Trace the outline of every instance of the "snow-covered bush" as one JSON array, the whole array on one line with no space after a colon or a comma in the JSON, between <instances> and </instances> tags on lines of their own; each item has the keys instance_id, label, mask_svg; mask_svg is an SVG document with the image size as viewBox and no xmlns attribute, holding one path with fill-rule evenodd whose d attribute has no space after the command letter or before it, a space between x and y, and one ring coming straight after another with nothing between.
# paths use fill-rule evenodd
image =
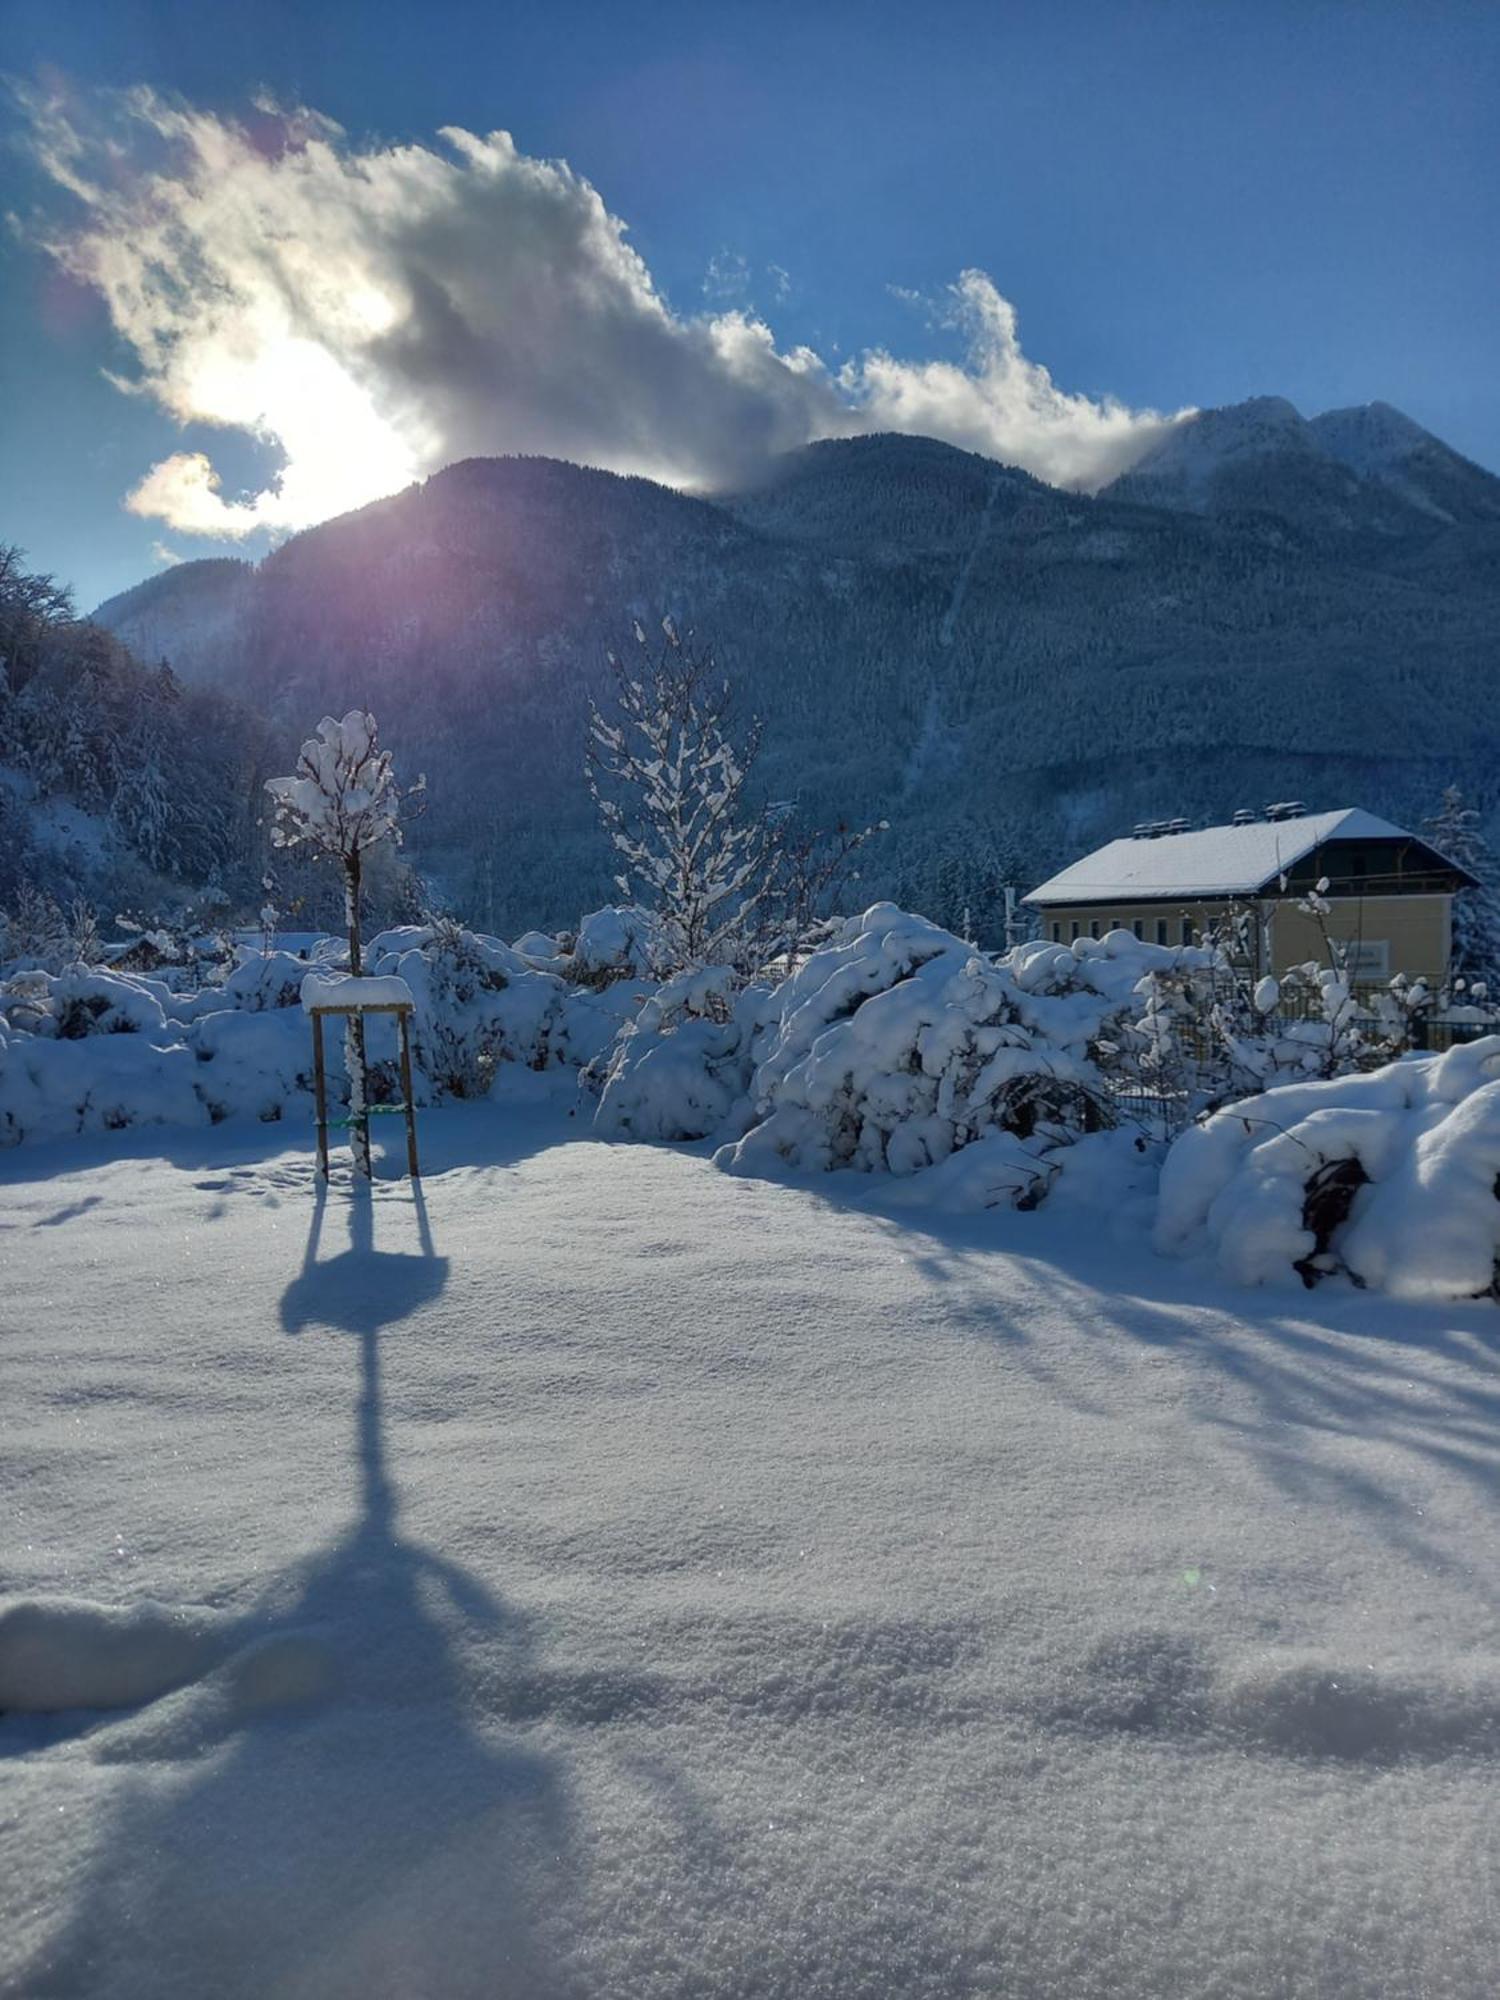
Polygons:
<instances>
[{"instance_id":1,"label":"snow-covered bush","mask_svg":"<svg viewBox=\"0 0 1500 2000\"><path fill-rule=\"evenodd\" d=\"M768 988L741 985L733 967L709 967L678 975L645 1001L636 1017L626 1024L602 1067L595 1127L606 1135L644 1140L687 1141L721 1134L747 1114L753 1036L769 997Z\"/></svg>"},{"instance_id":2,"label":"snow-covered bush","mask_svg":"<svg viewBox=\"0 0 1500 2000\"><path fill-rule=\"evenodd\" d=\"M844 924L828 947L812 955L781 989L776 1023L751 1081L757 1123L718 1157L733 1172L759 1172L784 1164L816 1170L848 1166L908 1175L940 1162L955 1150L996 1131L1034 1143L1037 1152L1113 1122L1106 1086L1089 1050L1112 1001L1079 973L1084 960L1064 948L1042 947L1018 964L996 964L938 927L886 904ZM1102 982L1133 990L1134 979Z\"/></svg>"},{"instance_id":3,"label":"snow-covered bush","mask_svg":"<svg viewBox=\"0 0 1500 2000\"><path fill-rule=\"evenodd\" d=\"M831 937L776 986L742 986L732 966L701 968L675 979L647 998L598 1071L597 1129L612 1135L659 1139L720 1138L719 1165L743 1173L850 1167L909 1176L934 1170L954 1152L996 1139L965 1177L950 1172L957 1202L1039 1199L1054 1175L1056 1149L1116 1122L1120 1082L1109 1069L1132 1038L1147 974L1205 967L1211 959L1202 949L1149 946L1122 932L1069 946L1025 945L997 963L932 923L884 904L832 927Z\"/></svg>"},{"instance_id":4,"label":"snow-covered bush","mask_svg":"<svg viewBox=\"0 0 1500 2000\"><path fill-rule=\"evenodd\" d=\"M1458 1298L1494 1292L1500 1234L1500 1036L1490 1036L1430 1057L1409 1057L1375 1070L1277 1088L1220 1112L1181 1135L1168 1155L1161 1179L1156 1241L1162 1251L1208 1253L1228 1276L1246 1284L1288 1279L1295 1273L1306 1283L1340 1270L1361 1284L1414 1300Z\"/></svg>"},{"instance_id":5,"label":"snow-covered bush","mask_svg":"<svg viewBox=\"0 0 1500 2000\"><path fill-rule=\"evenodd\" d=\"M170 997L167 989L155 981L74 965L49 981L48 1004L52 1034L60 1040L82 1040L94 1035L149 1033L163 1029L166 1022L164 1002Z\"/></svg>"},{"instance_id":6,"label":"snow-covered bush","mask_svg":"<svg viewBox=\"0 0 1500 2000\"><path fill-rule=\"evenodd\" d=\"M571 935L561 936L534 930L525 933L513 942L513 949L537 969L562 971L564 955L571 950L573 940Z\"/></svg>"},{"instance_id":7,"label":"snow-covered bush","mask_svg":"<svg viewBox=\"0 0 1500 2000\"><path fill-rule=\"evenodd\" d=\"M289 951L247 951L241 961L224 980L220 989L225 1004L246 1012L279 1010L299 1007L301 983L308 970L307 962Z\"/></svg>"},{"instance_id":8,"label":"snow-covered bush","mask_svg":"<svg viewBox=\"0 0 1500 2000\"><path fill-rule=\"evenodd\" d=\"M311 1119L311 1036L298 1000L309 963L288 953L248 953L221 985L185 994L156 979L74 966L56 974L31 968L0 982L0 1145L148 1124L193 1125L241 1116L271 1121L293 1113ZM486 1089L498 1063L578 1068L600 1056L619 1032L636 993L624 984L599 994L570 987L501 943L446 924L384 933L369 947L371 973L405 978L414 995L414 1083L422 1102L477 1095ZM377 1096L399 1096L394 1035L376 1025L370 1087ZM329 1087L339 1101L350 1100L348 1066L329 1050ZM329 941L319 963L337 959L337 948Z\"/></svg>"},{"instance_id":9,"label":"snow-covered bush","mask_svg":"<svg viewBox=\"0 0 1500 2000\"><path fill-rule=\"evenodd\" d=\"M191 1028L190 1045L200 1066L195 1077L197 1092L214 1123L233 1117L254 1117L266 1122L280 1120L299 1099L310 1110L313 1063L308 1023L300 1008L279 1006L250 1010L220 1009L204 1014ZM340 1081L336 1068L332 1081L336 1090Z\"/></svg>"},{"instance_id":10,"label":"snow-covered bush","mask_svg":"<svg viewBox=\"0 0 1500 2000\"><path fill-rule=\"evenodd\" d=\"M127 1129L140 1124L187 1126L208 1124L211 1116L197 1088L199 1066L184 1042L144 1033L108 1034L70 1040L0 1028L0 1145Z\"/></svg>"},{"instance_id":11,"label":"snow-covered bush","mask_svg":"<svg viewBox=\"0 0 1500 2000\"><path fill-rule=\"evenodd\" d=\"M407 981L414 1001L412 1032L414 1066L426 1082L428 1097L474 1098L487 1093L497 1064L505 1060L543 1069L549 1061L552 1035L558 1025L564 988L556 976L534 970L512 947L468 931L445 918L425 927L406 927L382 933L369 946L366 969L373 976L395 975Z\"/></svg>"},{"instance_id":12,"label":"snow-covered bush","mask_svg":"<svg viewBox=\"0 0 1500 2000\"><path fill-rule=\"evenodd\" d=\"M583 917L570 952L558 955L557 969L572 983L598 989L622 980L655 981L661 978L669 956L661 925L651 912L637 905L608 906Z\"/></svg>"}]
</instances>

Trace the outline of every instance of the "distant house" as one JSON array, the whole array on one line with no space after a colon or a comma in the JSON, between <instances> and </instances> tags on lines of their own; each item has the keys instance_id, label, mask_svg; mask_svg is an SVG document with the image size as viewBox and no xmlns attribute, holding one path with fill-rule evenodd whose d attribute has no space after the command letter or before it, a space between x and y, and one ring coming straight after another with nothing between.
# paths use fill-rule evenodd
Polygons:
<instances>
[{"instance_id":1,"label":"distant house","mask_svg":"<svg viewBox=\"0 0 1500 2000\"><path fill-rule=\"evenodd\" d=\"M1231 824L1195 829L1182 820L1145 825L1082 858L1035 889L1024 900L1042 919L1044 936L1060 943L1121 928L1149 941L1172 944L1197 941L1207 924L1233 907L1252 910L1251 940L1257 972L1278 971L1324 955L1318 925L1296 905L1326 877L1329 933L1347 945L1352 974L1374 982L1401 973L1437 978L1445 974L1450 957L1452 897L1475 879L1420 838L1360 808L1308 814L1296 803L1236 814Z\"/></svg>"}]
</instances>

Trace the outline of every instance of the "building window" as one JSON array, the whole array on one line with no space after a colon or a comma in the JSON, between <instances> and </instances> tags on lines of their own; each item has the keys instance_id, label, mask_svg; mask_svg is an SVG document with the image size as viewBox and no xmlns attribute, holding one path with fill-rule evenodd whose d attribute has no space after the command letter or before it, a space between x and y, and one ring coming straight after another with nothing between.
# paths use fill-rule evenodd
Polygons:
<instances>
[{"instance_id":1,"label":"building window","mask_svg":"<svg viewBox=\"0 0 1500 2000\"><path fill-rule=\"evenodd\" d=\"M1062 926L1060 921L1054 921L1051 926L1051 938L1054 943L1060 943L1062 934Z\"/></svg>"},{"instance_id":2,"label":"building window","mask_svg":"<svg viewBox=\"0 0 1500 2000\"><path fill-rule=\"evenodd\" d=\"M1099 925L1099 921L1097 918L1090 921L1089 933L1090 937L1097 940L1100 934Z\"/></svg>"},{"instance_id":3,"label":"building window","mask_svg":"<svg viewBox=\"0 0 1500 2000\"><path fill-rule=\"evenodd\" d=\"M1191 918L1183 917L1181 924L1181 943L1185 946L1189 946L1195 943L1195 924Z\"/></svg>"},{"instance_id":4,"label":"building window","mask_svg":"<svg viewBox=\"0 0 1500 2000\"><path fill-rule=\"evenodd\" d=\"M1133 935L1138 940L1142 940L1144 936L1144 924L1142 920L1136 919L1132 923Z\"/></svg>"},{"instance_id":5,"label":"building window","mask_svg":"<svg viewBox=\"0 0 1500 2000\"><path fill-rule=\"evenodd\" d=\"M1164 919L1157 919L1156 924L1156 943L1161 946L1166 946L1168 942L1168 922Z\"/></svg>"},{"instance_id":6,"label":"building window","mask_svg":"<svg viewBox=\"0 0 1500 2000\"><path fill-rule=\"evenodd\" d=\"M1071 922L1070 933L1070 941L1076 941L1080 934L1080 924L1077 920Z\"/></svg>"}]
</instances>

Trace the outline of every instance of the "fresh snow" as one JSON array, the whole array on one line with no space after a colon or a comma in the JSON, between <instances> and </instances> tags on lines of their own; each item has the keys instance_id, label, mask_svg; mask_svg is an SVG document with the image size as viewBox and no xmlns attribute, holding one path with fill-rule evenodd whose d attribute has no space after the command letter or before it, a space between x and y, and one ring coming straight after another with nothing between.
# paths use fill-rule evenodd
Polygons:
<instances>
[{"instance_id":1,"label":"fresh snow","mask_svg":"<svg viewBox=\"0 0 1500 2000\"><path fill-rule=\"evenodd\" d=\"M330 1007L370 1007L413 1006L412 988L403 977L395 975L366 975L357 977L313 972L306 975L300 985L300 1000L304 1011Z\"/></svg>"},{"instance_id":2,"label":"fresh snow","mask_svg":"<svg viewBox=\"0 0 1500 2000\"><path fill-rule=\"evenodd\" d=\"M916 1182L838 1174L780 1183L717 1174L703 1154L589 1138L539 1073L515 1073L535 1099L424 1113L425 1181L317 1193L309 1149L264 1126L128 1134L23 1147L0 1160L0 1571L0 1991L27 1996L775 1996L1476 1999L1493 1993L1496 1949L1500 1407L1491 1304L1412 1306L1330 1285L1313 1294L1241 1292L1146 1250L1129 1199L1111 1220L1070 1173L1039 1212L936 1219L888 1199Z\"/></svg>"}]
</instances>

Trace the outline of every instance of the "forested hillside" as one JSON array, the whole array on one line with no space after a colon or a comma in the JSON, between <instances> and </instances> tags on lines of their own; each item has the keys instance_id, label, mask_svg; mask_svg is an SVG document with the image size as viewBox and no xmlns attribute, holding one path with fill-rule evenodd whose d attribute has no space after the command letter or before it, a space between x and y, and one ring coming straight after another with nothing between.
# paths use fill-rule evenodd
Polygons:
<instances>
[{"instance_id":1,"label":"forested hillside","mask_svg":"<svg viewBox=\"0 0 1500 2000\"><path fill-rule=\"evenodd\" d=\"M1500 483L1396 415L1347 412L1306 425L1288 405L1208 413L1115 490L1090 500L926 439L877 437L819 444L792 457L757 492L710 500L545 459L475 460L289 541L260 565L186 564L101 607L99 617L196 685L226 687L258 706L287 742L326 709L369 704L407 772L428 771L433 807L413 838L413 856L475 921L502 930L566 921L607 894L610 871L581 780L586 696L602 687L605 651L666 612L713 644L744 709L766 722L760 780L768 799L796 799L810 820L890 818L892 830L867 853L864 885L956 924L966 906L992 932L1004 882L1020 885L1140 817L1214 817L1279 796L1419 816L1454 778L1492 811L1499 725L1492 697L1500 574Z\"/></svg>"},{"instance_id":2,"label":"forested hillside","mask_svg":"<svg viewBox=\"0 0 1500 2000\"><path fill-rule=\"evenodd\" d=\"M60 905L81 897L111 916L123 905L149 911L174 887L226 908L252 898L258 881L260 784L270 731L262 718L212 685L187 688L164 659L148 667L103 625L75 617L70 595L51 578L29 572L19 551L0 546L0 906L13 910L22 890Z\"/></svg>"}]
</instances>

